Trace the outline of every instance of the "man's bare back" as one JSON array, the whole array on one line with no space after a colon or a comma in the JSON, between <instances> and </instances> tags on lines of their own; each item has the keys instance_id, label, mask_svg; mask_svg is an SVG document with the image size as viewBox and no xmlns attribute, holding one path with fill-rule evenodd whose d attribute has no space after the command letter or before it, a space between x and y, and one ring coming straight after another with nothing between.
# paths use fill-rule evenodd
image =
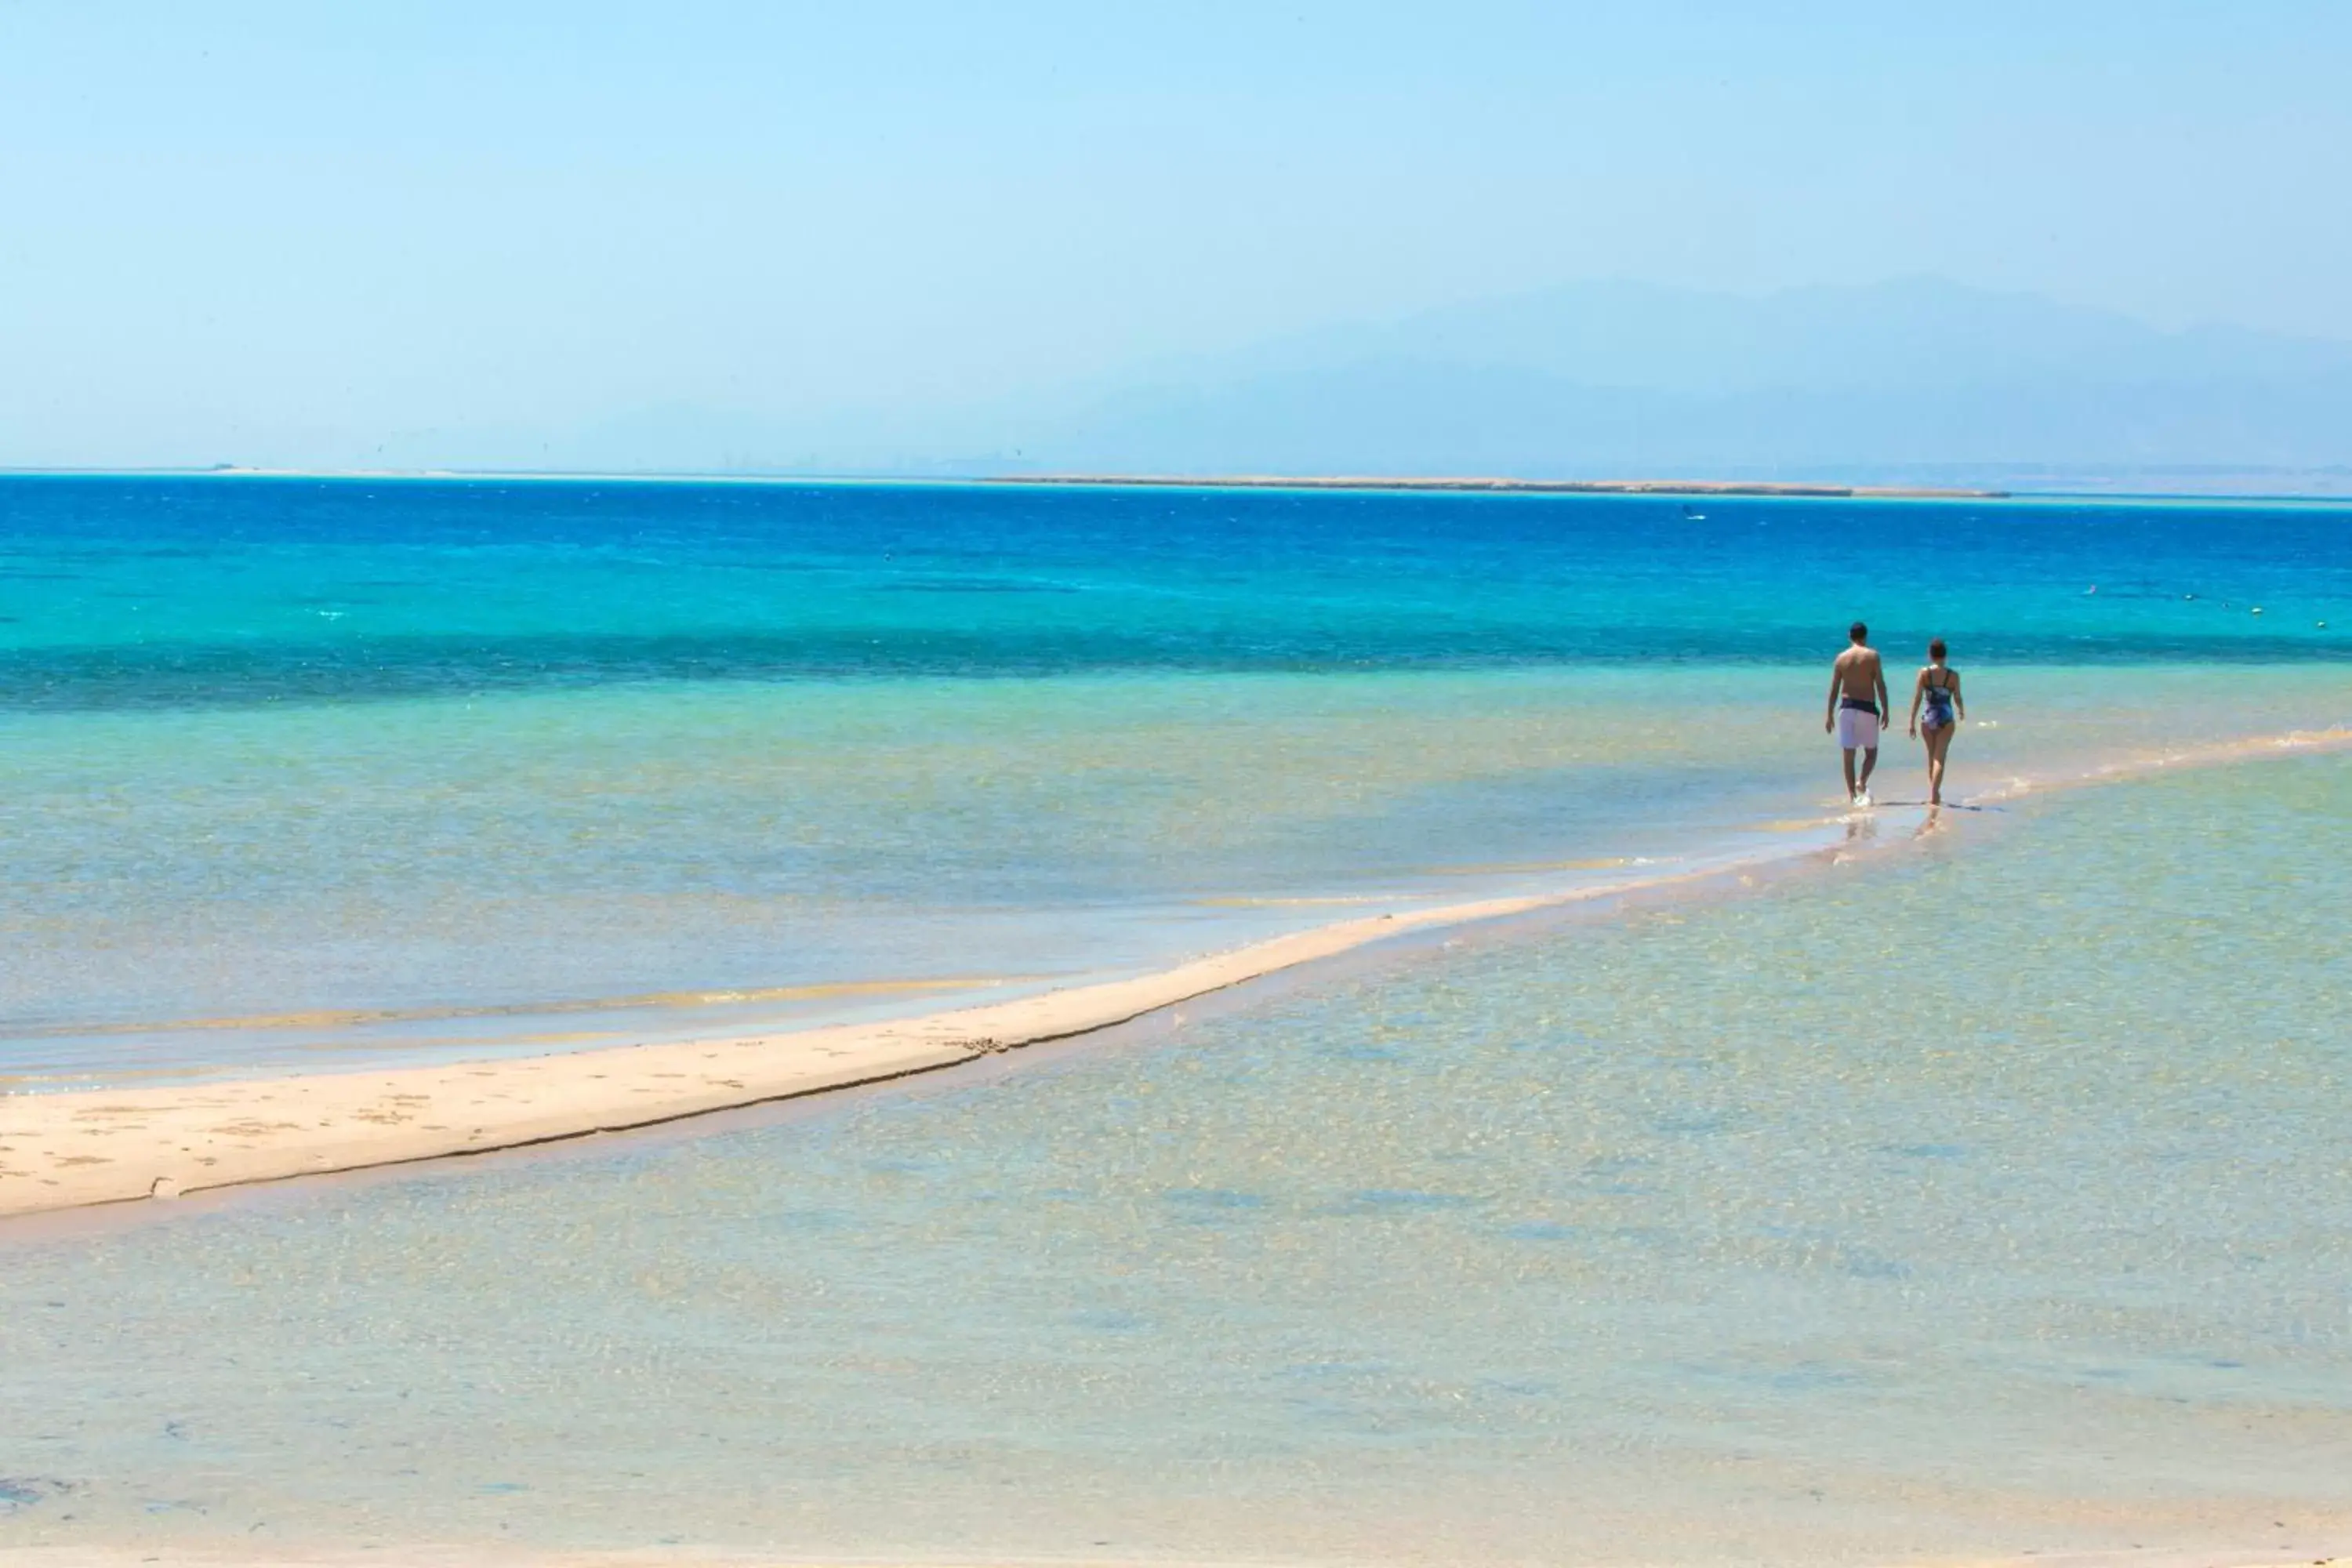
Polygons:
<instances>
[{"instance_id":1,"label":"man's bare back","mask_svg":"<svg viewBox=\"0 0 2352 1568\"><path fill-rule=\"evenodd\" d=\"M1884 711L1886 690L1880 654L1874 648L1857 644L1843 652L1834 660L1832 696L1832 702L1849 696L1862 701L1875 704Z\"/></svg>"},{"instance_id":2,"label":"man's bare back","mask_svg":"<svg viewBox=\"0 0 2352 1568\"><path fill-rule=\"evenodd\" d=\"M1823 728L1839 738L1848 797L1857 805L1868 805L1868 783L1876 763L1881 725L1892 715L1880 655L1866 643L1867 629L1858 621L1850 629L1850 647L1834 660ZM1860 768L1856 766L1856 752L1861 753Z\"/></svg>"}]
</instances>

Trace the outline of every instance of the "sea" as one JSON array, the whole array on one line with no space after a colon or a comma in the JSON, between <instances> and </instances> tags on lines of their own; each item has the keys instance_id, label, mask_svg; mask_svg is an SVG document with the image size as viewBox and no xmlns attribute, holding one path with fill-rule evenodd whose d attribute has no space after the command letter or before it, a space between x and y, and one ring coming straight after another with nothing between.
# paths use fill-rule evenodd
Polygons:
<instances>
[{"instance_id":1,"label":"sea","mask_svg":"<svg viewBox=\"0 0 2352 1568\"><path fill-rule=\"evenodd\" d=\"M1607 885L1617 898L1367 952L1113 1031L928 1079L617 1139L0 1227L0 1543L101 1552L656 1552L903 1562L1878 1563L2170 1549L2263 1557L2352 1546L2352 754L2277 742L2352 727L2352 509L2313 502L1434 494L943 484L14 476L0 479L0 1097L549 1051L908 1012L1121 974L1369 910ZM1968 698L1942 812L1927 812L1917 744L1891 736L1869 814L1848 810L1822 721L1829 660L1865 618L1902 702L1931 636L1948 639Z\"/></svg>"}]
</instances>

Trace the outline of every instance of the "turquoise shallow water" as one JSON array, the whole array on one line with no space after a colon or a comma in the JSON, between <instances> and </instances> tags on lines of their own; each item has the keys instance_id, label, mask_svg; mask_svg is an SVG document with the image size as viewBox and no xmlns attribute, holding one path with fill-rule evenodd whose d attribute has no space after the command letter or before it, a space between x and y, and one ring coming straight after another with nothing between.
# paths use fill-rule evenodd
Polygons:
<instances>
[{"instance_id":1,"label":"turquoise shallow water","mask_svg":"<svg viewBox=\"0 0 2352 1568\"><path fill-rule=\"evenodd\" d=\"M846 1007L932 1006L967 993L958 980L1037 984L1153 963L1349 910L1637 872L1632 860L1799 847L1835 798L1835 773L1809 693L1781 670L1622 672L1604 669L1304 676L1134 675L980 683L898 682L879 695L838 688L626 686L603 691L375 705L361 725L347 708L33 717L16 726L7 966L0 978L0 1065L34 1088L126 1080L203 1064L307 1071L431 1050L536 1049L751 1025ZM1959 794L2151 750L2333 720L2352 683L2325 665L2278 670L2151 668L2123 689L2067 668L2008 669L1985 681L1953 774ZM1916 754L1895 750L1881 794L1920 798ZM677 994L740 991L755 1000L686 1006Z\"/></svg>"},{"instance_id":2,"label":"turquoise shallow water","mask_svg":"<svg viewBox=\"0 0 2352 1568\"><path fill-rule=\"evenodd\" d=\"M1157 1555L1372 1561L1845 1562L2143 1545L2293 1549L2352 1533L2352 1158L2347 1158L2350 761L2311 757L2067 792L1912 841L1894 831L1766 886L1501 933L1316 976L1110 1047L852 1100L719 1134L257 1194L152 1223L7 1244L0 1271L2 1543L755 1547L812 1556Z\"/></svg>"},{"instance_id":3,"label":"turquoise shallow water","mask_svg":"<svg viewBox=\"0 0 2352 1568\"><path fill-rule=\"evenodd\" d=\"M845 487L16 479L0 484L0 1085L31 1090L221 1071L296 1071L452 1052L546 1049L881 1009L1151 965L1327 917L1347 900L1444 900L1758 845L1758 827L1822 816L1835 776L1818 728L1822 666L1858 612L1905 670L1931 632L1953 638L1978 719L1958 751L1957 791L2189 742L2345 721L2352 686L2352 539L2343 509L2028 502L1945 504ZM1889 779L1916 795L1916 754L1898 745Z\"/></svg>"}]
</instances>

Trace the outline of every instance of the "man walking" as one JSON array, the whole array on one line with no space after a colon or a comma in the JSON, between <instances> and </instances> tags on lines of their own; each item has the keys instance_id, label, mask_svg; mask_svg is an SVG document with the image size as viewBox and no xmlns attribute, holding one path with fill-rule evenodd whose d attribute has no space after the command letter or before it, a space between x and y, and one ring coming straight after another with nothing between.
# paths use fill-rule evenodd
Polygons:
<instances>
[{"instance_id":1,"label":"man walking","mask_svg":"<svg viewBox=\"0 0 2352 1568\"><path fill-rule=\"evenodd\" d=\"M1852 805L1867 808L1872 804L1867 785L1876 764L1881 724L1891 716L1891 705L1879 653L1867 645L1867 626L1858 620L1850 628L1851 646L1835 659L1829 691L1825 731L1833 731L1843 752L1843 778ZM1858 775L1856 766L1856 751L1864 755Z\"/></svg>"}]
</instances>

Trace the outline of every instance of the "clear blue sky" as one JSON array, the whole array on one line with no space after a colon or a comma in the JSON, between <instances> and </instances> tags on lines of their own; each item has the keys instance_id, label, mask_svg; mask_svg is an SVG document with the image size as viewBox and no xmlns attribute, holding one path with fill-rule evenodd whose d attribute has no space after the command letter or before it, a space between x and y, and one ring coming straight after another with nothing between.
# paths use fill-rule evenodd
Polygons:
<instances>
[{"instance_id":1,"label":"clear blue sky","mask_svg":"<svg viewBox=\"0 0 2352 1568\"><path fill-rule=\"evenodd\" d=\"M2165 325L2219 321L2352 340L2352 4L2047 0L2035 4L272 4L0 1L0 464L341 455L375 432L572 430L647 405L718 406L784 420L845 405L985 400L1301 328L1585 279L1622 277L1747 290L1927 272L2121 310Z\"/></svg>"}]
</instances>

